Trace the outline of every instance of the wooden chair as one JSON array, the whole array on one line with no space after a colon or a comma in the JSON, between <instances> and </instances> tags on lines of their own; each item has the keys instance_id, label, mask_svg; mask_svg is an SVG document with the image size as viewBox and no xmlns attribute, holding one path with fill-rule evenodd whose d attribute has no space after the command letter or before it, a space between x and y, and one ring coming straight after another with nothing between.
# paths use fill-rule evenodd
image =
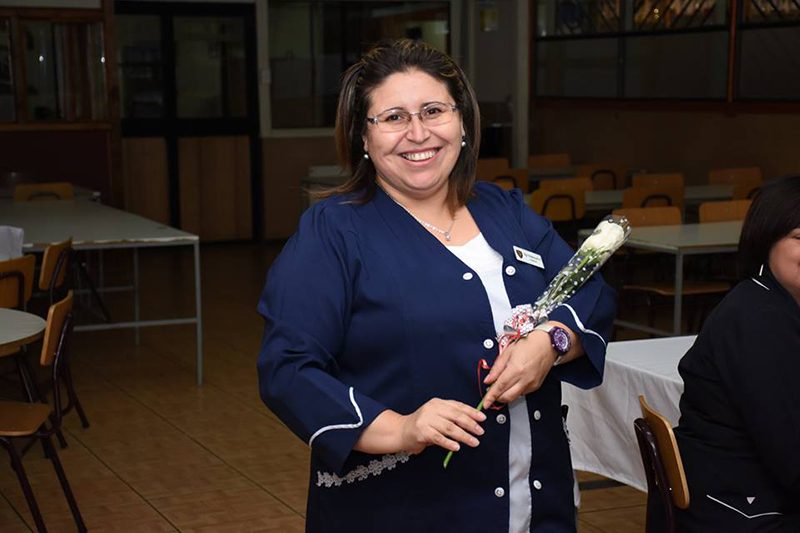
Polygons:
<instances>
[{"instance_id":1,"label":"wooden chair","mask_svg":"<svg viewBox=\"0 0 800 533\"><path fill-rule=\"evenodd\" d=\"M14 189L13 201L22 202L40 200L70 200L74 198L74 188L71 183L63 182L51 182L47 183L30 183L18 184Z\"/></svg>"},{"instance_id":2,"label":"wooden chair","mask_svg":"<svg viewBox=\"0 0 800 533\"><path fill-rule=\"evenodd\" d=\"M687 509L690 502L690 495L680 452L671 425L667 419L648 405L644 397L640 395L639 401L643 417L634 420L634 428L646 476L648 488L646 526L646 533L676 533L675 509Z\"/></svg>"},{"instance_id":3,"label":"wooden chair","mask_svg":"<svg viewBox=\"0 0 800 533\"><path fill-rule=\"evenodd\" d=\"M752 199L756 191L760 188L763 183L763 176L760 167L741 167L737 168L714 169L709 172L708 179L709 184L716 185L732 185L734 189L732 197L734 200L743 199Z\"/></svg>"},{"instance_id":4,"label":"wooden chair","mask_svg":"<svg viewBox=\"0 0 800 533\"><path fill-rule=\"evenodd\" d=\"M613 214L618 215L625 216L632 227L639 227L669 225L681 224L681 214L679 209L674 206L663 206L665 207L629 208L614 209Z\"/></svg>"},{"instance_id":5,"label":"wooden chair","mask_svg":"<svg viewBox=\"0 0 800 533\"><path fill-rule=\"evenodd\" d=\"M6 401L0 402L0 442L8 453L38 531L43 532L47 530L22 462L22 458L15 444L15 440L33 438L39 439L52 463L78 529L83 532L87 530L55 448L49 438L60 428L62 417L62 409L60 387L60 371L68 356L68 346L71 329L71 313L73 296L71 291L65 299L53 305L49 309L40 360L41 365L52 369L53 405L38 403L14 402ZM51 427L47 427L47 421L51 421Z\"/></svg>"},{"instance_id":6,"label":"wooden chair","mask_svg":"<svg viewBox=\"0 0 800 533\"><path fill-rule=\"evenodd\" d=\"M663 186L672 187L677 187L683 189L685 185L684 175L681 173L651 173L644 173L633 176L632 181L632 187L659 187Z\"/></svg>"},{"instance_id":7,"label":"wooden chair","mask_svg":"<svg viewBox=\"0 0 800 533\"><path fill-rule=\"evenodd\" d=\"M529 205L534 211L550 219L568 242L574 246L577 242L577 237L579 221L584 218L586 211L585 184L574 183L572 184L563 184L559 187L549 188L539 188L530 195Z\"/></svg>"},{"instance_id":8,"label":"wooden chair","mask_svg":"<svg viewBox=\"0 0 800 533\"><path fill-rule=\"evenodd\" d=\"M511 190L518 187L517 183L513 176L507 175L501 175L494 177L491 181L499 186L505 190Z\"/></svg>"},{"instance_id":9,"label":"wooden chair","mask_svg":"<svg viewBox=\"0 0 800 533\"><path fill-rule=\"evenodd\" d=\"M753 199L755 195L762 185L762 181L754 179L744 180L733 185L732 198L733 200Z\"/></svg>"},{"instance_id":10,"label":"wooden chair","mask_svg":"<svg viewBox=\"0 0 800 533\"><path fill-rule=\"evenodd\" d=\"M636 186L624 189L622 208L638 208L649 207L672 206L678 207L682 212L684 205L684 188L672 185L655 185L651 186Z\"/></svg>"},{"instance_id":11,"label":"wooden chair","mask_svg":"<svg viewBox=\"0 0 800 533\"><path fill-rule=\"evenodd\" d=\"M480 180L490 180L496 176L504 174L506 170L510 168L508 159L504 158L481 158L477 160L476 169L476 178Z\"/></svg>"},{"instance_id":12,"label":"wooden chair","mask_svg":"<svg viewBox=\"0 0 800 533\"><path fill-rule=\"evenodd\" d=\"M590 178L586 177L577 177L573 178L549 179L540 180L539 189L560 190L578 190L589 191L593 190L593 184Z\"/></svg>"},{"instance_id":13,"label":"wooden chair","mask_svg":"<svg viewBox=\"0 0 800 533\"><path fill-rule=\"evenodd\" d=\"M719 184L736 185L745 182L756 182L760 183L764 180L760 167L741 167L737 168L714 169L709 171L708 180L708 184Z\"/></svg>"},{"instance_id":14,"label":"wooden chair","mask_svg":"<svg viewBox=\"0 0 800 533\"><path fill-rule=\"evenodd\" d=\"M48 245L44 251L38 283L39 290L48 292L50 305L59 300L70 288L68 283L69 277L67 273L71 265L72 249L72 238L62 242ZM65 362L62 367L61 378L66 389L68 402L61 412L66 415L74 408L80 419L83 428L88 428L90 424L76 392L69 362ZM61 432L58 432L57 437L62 448L66 448L67 444Z\"/></svg>"},{"instance_id":15,"label":"wooden chair","mask_svg":"<svg viewBox=\"0 0 800 533\"><path fill-rule=\"evenodd\" d=\"M596 163L594 164L582 164L577 167L576 175L580 177L588 177L592 180L593 190L611 190L625 187L627 169L623 165Z\"/></svg>"},{"instance_id":16,"label":"wooden chair","mask_svg":"<svg viewBox=\"0 0 800 533\"><path fill-rule=\"evenodd\" d=\"M527 191L527 169L511 168L507 159L503 158L485 158L477 160L476 173L476 179L490 181L494 182L504 189L509 190L515 188L522 188Z\"/></svg>"},{"instance_id":17,"label":"wooden chair","mask_svg":"<svg viewBox=\"0 0 800 533\"><path fill-rule=\"evenodd\" d=\"M0 307L24 310L32 294L35 264L35 256L30 253L21 257L2 261L0 261Z\"/></svg>"},{"instance_id":18,"label":"wooden chair","mask_svg":"<svg viewBox=\"0 0 800 533\"><path fill-rule=\"evenodd\" d=\"M568 153L552 153L550 154L541 154L529 155L527 166L532 169L539 168L562 168L571 166L571 161Z\"/></svg>"},{"instance_id":19,"label":"wooden chair","mask_svg":"<svg viewBox=\"0 0 800 533\"><path fill-rule=\"evenodd\" d=\"M555 222L575 221L584 217L586 208L585 197L585 190L578 186L569 186L571 187L547 188L542 188L538 189L531 194L530 201L530 205L533 210Z\"/></svg>"},{"instance_id":20,"label":"wooden chair","mask_svg":"<svg viewBox=\"0 0 800 533\"><path fill-rule=\"evenodd\" d=\"M626 216L632 228L650 226L681 225L681 211L673 205L667 207L627 208L614 210L613 214ZM670 281L653 281L641 282L629 281L623 285L623 292L645 294L648 311L648 323L652 328L655 318L655 307L651 297L675 298L675 285ZM696 281L684 279L682 293L683 297L701 297L726 294L730 287L730 283L723 281ZM625 279L631 280L634 274L630 272L625 275ZM692 321L692 313L686 313L691 325ZM697 316L702 319L704 313L698 313Z\"/></svg>"},{"instance_id":21,"label":"wooden chair","mask_svg":"<svg viewBox=\"0 0 800 533\"><path fill-rule=\"evenodd\" d=\"M699 223L715 222L734 221L744 220L752 201L750 200L734 200L728 201L703 202L699 207Z\"/></svg>"},{"instance_id":22,"label":"wooden chair","mask_svg":"<svg viewBox=\"0 0 800 533\"><path fill-rule=\"evenodd\" d=\"M38 283L38 289L48 293L51 305L63 296L58 294L59 291L66 292L68 277L68 271L71 263L72 249L72 239L70 238L59 243L48 245L45 249L43 256Z\"/></svg>"},{"instance_id":23,"label":"wooden chair","mask_svg":"<svg viewBox=\"0 0 800 533\"><path fill-rule=\"evenodd\" d=\"M35 255L29 254L21 257L8 260L0 261L0 307L21 310L25 310L32 295L35 264ZM31 402L41 397L36 384L34 375L24 350L13 355L17 375L26 398Z\"/></svg>"}]
</instances>

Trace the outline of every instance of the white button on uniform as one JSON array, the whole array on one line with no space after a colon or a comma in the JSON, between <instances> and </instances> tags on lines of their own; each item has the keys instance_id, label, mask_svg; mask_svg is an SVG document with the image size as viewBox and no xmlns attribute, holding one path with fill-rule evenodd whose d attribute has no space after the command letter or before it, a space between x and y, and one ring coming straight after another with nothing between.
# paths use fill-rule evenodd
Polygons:
<instances>
[{"instance_id":1,"label":"white button on uniform","mask_svg":"<svg viewBox=\"0 0 800 533\"><path fill-rule=\"evenodd\" d=\"M506 267L505 272L507 275L512 276L516 273L516 270L514 266L510 265Z\"/></svg>"},{"instance_id":2,"label":"white button on uniform","mask_svg":"<svg viewBox=\"0 0 800 533\"><path fill-rule=\"evenodd\" d=\"M498 414L496 418L497 423L500 424L504 424L507 420L507 419L506 415L502 414Z\"/></svg>"},{"instance_id":3,"label":"white button on uniform","mask_svg":"<svg viewBox=\"0 0 800 533\"><path fill-rule=\"evenodd\" d=\"M471 272L467 272L462 275L462 278L467 281L470 280L473 278L473 274Z\"/></svg>"},{"instance_id":4,"label":"white button on uniform","mask_svg":"<svg viewBox=\"0 0 800 533\"><path fill-rule=\"evenodd\" d=\"M504 496L505 492L505 490L501 487L497 487L494 491L495 496L496 496L499 498Z\"/></svg>"},{"instance_id":5,"label":"white button on uniform","mask_svg":"<svg viewBox=\"0 0 800 533\"><path fill-rule=\"evenodd\" d=\"M539 410L535 410L533 413L533 415L534 419L538 421L539 420L541 419L541 413Z\"/></svg>"},{"instance_id":6,"label":"white button on uniform","mask_svg":"<svg viewBox=\"0 0 800 533\"><path fill-rule=\"evenodd\" d=\"M534 480L533 483L534 488L538 490L540 490L542 487L542 483L538 480Z\"/></svg>"},{"instance_id":7,"label":"white button on uniform","mask_svg":"<svg viewBox=\"0 0 800 533\"><path fill-rule=\"evenodd\" d=\"M494 342L492 339L488 339L488 338L483 341L483 345L486 349L490 349L494 346Z\"/></svg>"}]
</instances>

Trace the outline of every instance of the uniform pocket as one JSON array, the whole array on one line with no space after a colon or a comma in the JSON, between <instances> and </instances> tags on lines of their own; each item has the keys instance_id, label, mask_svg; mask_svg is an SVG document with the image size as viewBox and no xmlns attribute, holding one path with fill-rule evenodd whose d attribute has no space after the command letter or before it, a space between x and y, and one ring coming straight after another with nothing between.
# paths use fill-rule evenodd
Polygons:
<instances>
[{"instance_id":1,"label":"uniform pocket","mask_svg":"<svg viewBox=\"0 0 800 533\"><path fill-rule=\"evenodd\" d=\"M784 514L777 510L778 506L774 499L768 496L758 495L744 496L740 494L719 493L717 494L706 494L706 496L712 503L720 506L720 507L738 515L745 519L753 520L761 518L779 516Z\"/></svg>"}]
</instances>

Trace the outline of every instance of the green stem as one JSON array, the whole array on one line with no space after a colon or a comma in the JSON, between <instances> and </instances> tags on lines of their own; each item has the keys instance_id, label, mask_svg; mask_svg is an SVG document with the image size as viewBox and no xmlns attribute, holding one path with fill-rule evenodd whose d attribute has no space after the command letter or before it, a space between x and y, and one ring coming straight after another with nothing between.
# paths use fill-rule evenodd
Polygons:
<instances>
[{"instance_id":1,"label":"green stem","mask_svg":"<svg viewBox=\"0 0 800 533\"><path fill-rule=\"evenodd\" d=\"M449 451L445 458L443 462L443 468L445 468L446 469L454 453L453 451ZM485 396L484 396L481 400L476 408L479 412L483 411ZM488 388L487 390L487 395L488 393Z\"/></svg>"}]
</instances>

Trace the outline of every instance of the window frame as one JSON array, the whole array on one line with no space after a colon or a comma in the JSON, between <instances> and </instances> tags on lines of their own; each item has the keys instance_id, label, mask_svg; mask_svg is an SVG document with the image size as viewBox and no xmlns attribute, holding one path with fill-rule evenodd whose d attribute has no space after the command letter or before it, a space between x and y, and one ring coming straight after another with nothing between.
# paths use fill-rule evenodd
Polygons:
<instances>
[{"instance_id":1,"label":"window frame","mask_svg":"<svg viewBox=\"0 0 800 533\"><path fill-rule=\"evenodd\" d=\"M269 48L269 30L268 17L270 0L264 2L258 2L256 7L259 31L258 38L259 43L258 58L260 79L259 90L259 99L261 103L261 129L263 137L276 138L295 138L334 137L335 127L272 128L272 121L271 74ZM449 5L448 15L449 27L448 44L451 56L456 57L461 40L461 9L458 0L436 0ZM406 2L425 3L429 0L401 0ZM374 2L395 2L399 0L367 0ZM338 0L342 1L367 1L365 0Z\"/></svg>"},{"instance_id":2,"label":"window frame","mask_svg":"<svg viewBox=\"0 0 800 533\"><path fill-rule=\"evenodd\" d=\"M611 32L576 36L557 35L540 37L536 35L537 21L537 8L540 0L532 0L530 23L531 30L530 99L535 107L553 109L606 109L620 111L664 110L722 112L727 114L748 113L800 113L800 97L795 100L752 98L741 97L738 93L739 87L741 32L753 28L790 27L800 27L800 19L768 22L750 22L743 20L742 3L749 0L730 0L726 23L695 28L685 28L673 30ZM709 33L723 31L728 33L727 76L724 99L696 98L653 98L611 97L607 98L556 96L541 96L537 94L537 42L576 39L641 37L693 33ZM624 53L625 45L624 40L619 47L617 79L624 81Z\"/></svg>"}]
</instances>

